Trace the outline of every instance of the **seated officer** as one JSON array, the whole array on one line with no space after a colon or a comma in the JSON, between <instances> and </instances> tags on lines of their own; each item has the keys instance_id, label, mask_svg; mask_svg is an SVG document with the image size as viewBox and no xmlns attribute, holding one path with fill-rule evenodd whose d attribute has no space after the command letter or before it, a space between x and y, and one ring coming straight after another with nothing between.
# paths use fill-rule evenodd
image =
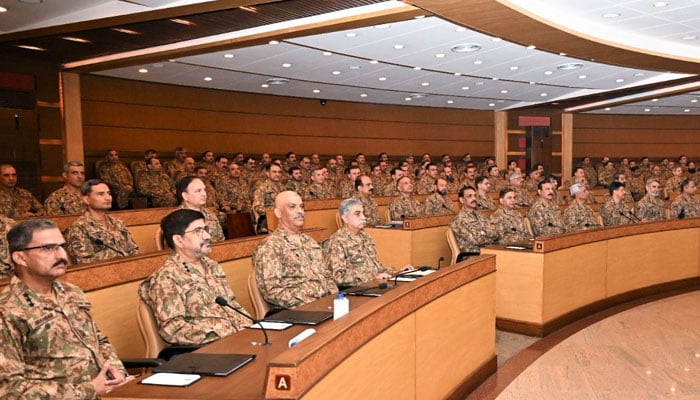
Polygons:
<instances>
[{"instance_id":1,"label":"seated officer","mask_svg":"<svg viewBox=\"0 0 700 400\"><path fill-rule=\"evenodd\" d=\"M276 196L274 212L279 221L277 229L260 243L254 250L252 257L258 288L266 302L278 307L292 308L337 292L337 288L324 262L321 248L315 240L301 232L304 222L304 207L301 197L293 191L283 191Z\"/></svg>"},{"instance_id":2,"label":"seated officer","mask_svg":"<svg viewBox=\"0 0 700 400\"><path fill-rule=\"evenodd\" d=\"M164 341L173 344L203 344L232 334L242 329L251 322L239 314L218 305L215 300L217 296L225 297L229 304L247 313L235 300L235 296L220 265L206 256L210 252L212 242L204 216L201 212L188 209L179 209L162 218L161 227L166 244L174 250L162 266L139 286L139 295L151 307L159 328L159 333Z\"/></svg>"},{"instance_id":3,"label":"seated officer","mask_svg":"<svg viewBox=\"0 0 700 400\"><path fill-rule=\"evenodd\" d=\"M496 243L498 238L498 234L494 226L490 223L489 219L478 212L477 209L476 190L470 186L465 186L460 189L458 196L459 202L462 204L462 208L455 218L449 223L449 227L452 231L459 246L460 251L475 254L479 254L481 247Z\"/></svg>"},{"instance_id":4,"label":"seated officer","mask_svg":"<svg viewBox=\"0 0 700 400\"><path fill-rule=\"evenodd\" d=\"M125 369L108 340L98 330L89 312L91 305L78 287L56 279L65 274L68 263L64 239L55 222L41 219L33 219L18 223L8 233L9 251L16 268L8 288L0 296L0 345L2 349L2 360L0 364L0 399L94 399L127 382Z\"/></svg>"},{"instance_id":5,"label":"seated officer","mask_svg":"<svg viewBox=\"0 0 700 400\"><path fill-rule=\"evenodd\" d=\"M388 279L394 271L381 265L377 258L376 246L371 236L363 231L366 224L362 203L357 199L351 198L342 201L339 206L338 211L344 225L331 236L324 252L325 262L332 275L335 282L338 286L351 286L376 279Z\"/></svg>"}]
</instances>

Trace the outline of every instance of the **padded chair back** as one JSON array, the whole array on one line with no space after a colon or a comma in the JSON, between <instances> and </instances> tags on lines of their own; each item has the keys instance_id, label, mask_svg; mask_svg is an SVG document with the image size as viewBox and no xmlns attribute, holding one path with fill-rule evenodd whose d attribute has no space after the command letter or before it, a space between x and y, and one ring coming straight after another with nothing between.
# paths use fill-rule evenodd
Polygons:
<instances>
[{"instance_id":1,"label":"padded chair back","mask_svg":"<svg viewBox=\"0 0 700 400\"><path fill-rule=\"evenodd\" d=\"M168 346L162 339L158 332L158 325L149 306L139 297L137 309L137 321L138 327L145 344L146 354L145 356L149 358L157 358L161 350Z\"/></svg>"},{"instance_id":2,"label":"padded chair back","mask_svg":"<svg viewBox=\"0 0 700 400\"><path fill-rule=\"evenodd\" d=\"M386 222L389 223L392 221L391 214L390 210L387 207L386 214Z\"/></svg>"},{"instance_id":3,"label":"padded chair back","mask_svg":"<svg viewBox=\"0 0 700 400\"><path fill-rule=\"evenodd\" d=\"M460 250L456 239L452 230L448 227L446 230L446 234L448 245L451 251L451 257L449 265L455 264L458 256L460 254Z\"/></svg>"},{"instance_id":4,"label":"padded chair back","mask_svg":"<svg viewBox=\"0 0 700 400\"><path fill-rule=\"evenodd\" d=\"M340 229L343 225L343 223L339 213L336 213L335 216L335 220L337 228Z\"/></svg>"},{"instance_id":5,"label":"padded chair back","mask_svg":"<svg viewBox=\"0 0 700 400\"><path fill-rule=\"evenodd\" d=\"M270 305L265 301L257 286L257 282L254 271L250 271L248 278L248 289L249 297L253 305L255 314L255 318L259 320L264 319L265 316L270 309Z\"/></svg>"},{"instance_id":6,"label":"padded chair back","mask_svg":"<svg viewBox=\"0 0 700 400\"><path fill-rule=\"evenodd\" d=\"M531 236L531 237L535 237L531 224L529 218L525 217L522 218L524 218L524 222L527 229Z\"/></svg>"},{"instance_id":7,"label":"padded chair back","mask_svg":"<svg viewBox=\"0 0 700 400\"><path fill-rule=\"evenodd\" d=\"M165 241L163 237L163 233L160 227L159 225L156 231L154 241L155 239L155 246L158 251L161 251L169 248L165 242Z\"/></svg>"}]
</instances>

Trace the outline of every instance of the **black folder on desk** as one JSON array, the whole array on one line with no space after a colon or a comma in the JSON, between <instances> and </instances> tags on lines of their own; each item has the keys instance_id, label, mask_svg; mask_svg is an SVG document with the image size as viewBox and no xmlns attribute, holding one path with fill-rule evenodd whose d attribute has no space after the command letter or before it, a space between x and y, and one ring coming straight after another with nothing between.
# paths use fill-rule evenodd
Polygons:
<instances>
[{"instance_id":1,"label":"black folder on desk","mask_svg":"<svg viewBox=\"0 0 700 400\"><path fill-rule=\"evenodd\" d=\"M384 285L383 289L378 286L354 286L341 290L345 295L358 296L378 297L382 295L393 288L393 286Z\"/></svg>"},{"instance_id":2,"label":"black folder on desk","mask_svg":"<svg viewBox=\"0 0 700 400\"><path fill-rule=\"evenodd\" d=\"M210 376L226 376L253 360L256 356L252 354L218 354L196 353L186 353L175 356L165 363L153 369L156 373L162 372L196 374Z\"/></svg>"},{"instance_id":3,"label":"black folder on desk","mask_svg":"<svg viewBox=\"0 0 700 400\"><path fill-rule=\"evenodd\" d=\"M276 322L282 322L305 325L316 325L328 319L332 318L333 313L328 311L313 311L286 309L266 317L263 321Z\"/></svg>"}]
</instances>

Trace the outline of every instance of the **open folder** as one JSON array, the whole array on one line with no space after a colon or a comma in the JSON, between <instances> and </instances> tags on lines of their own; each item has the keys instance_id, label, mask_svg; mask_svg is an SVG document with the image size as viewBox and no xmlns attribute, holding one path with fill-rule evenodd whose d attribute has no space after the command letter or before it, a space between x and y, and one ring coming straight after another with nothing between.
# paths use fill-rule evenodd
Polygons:
<instances>
[{"instance_id":1,"label":"open folder","mask_svg":"<svg viewBox=\"0 0 700 400\"><path fill-rule=\"evenodd\" d=\"M245 365L254 359L256 355L250 354L219 354L197 353L186 353L175 356L165 363L153 369L153 372L159 373L162 372L173 373L194 374L210 376L226 376Z\"/></svg>"}]
</instances>

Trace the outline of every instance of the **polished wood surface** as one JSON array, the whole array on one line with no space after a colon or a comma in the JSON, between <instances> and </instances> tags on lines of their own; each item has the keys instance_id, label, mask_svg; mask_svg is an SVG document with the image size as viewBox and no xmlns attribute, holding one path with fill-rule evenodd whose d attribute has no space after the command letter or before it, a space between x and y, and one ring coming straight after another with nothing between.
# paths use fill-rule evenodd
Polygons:
<instances>
[{"instance_id":1,"label":"polished wood surface","mask_svg":"<svg viewBox=\"0 0 700 400\"><path fill-rule=\"evenodd\" d=\"M535 241L533 250L513 250L498 246L484 248L481 253L497 255L496 313L499 327L528 334L542 335L578 318L614 304L638 296L684 286L700 284L700 218L642 223L562 235Z\"/></svg>"},{"instance_id":2,"label":"polished wood surface","mask_svg":"<svg viewBox=\"0 0 700 400\"><path fill-rule=\"evenodd\" d=\"M213 343L199 351L211 353L227 353L236 352L256 354L256 360L226 378L207 377L187 388L151 387L132 383L111 393L109 397L122 399L145 398L217 398L319 399L324 398L384 398L391 392L391 397L424 399L448 397L456 392L464 393L470 377L495 369L494 287L495 283L495 259L490 256L483 256L444 269L411 283L402 284L378 298L351 297L351 313L336 321L328 321L316 327L317 333L291 349L287 349L287 340L305 329L298 325L281 332L270 332L271 346L265 347L252 345L261 339L260 331L248 329ZM327 310L333 299L328 297L306 305L304 309ZM281 375L286 376L289 390L278 390L276 383Z\"/></svg>"}]
</instances>

